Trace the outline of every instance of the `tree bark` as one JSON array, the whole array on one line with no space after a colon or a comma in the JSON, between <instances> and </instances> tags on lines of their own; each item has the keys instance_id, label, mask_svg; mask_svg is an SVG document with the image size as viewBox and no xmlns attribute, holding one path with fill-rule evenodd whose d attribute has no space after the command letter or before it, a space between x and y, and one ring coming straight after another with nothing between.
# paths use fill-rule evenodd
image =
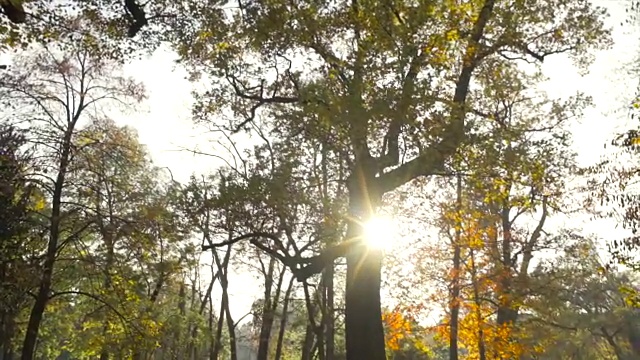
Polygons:
<instances>
[{"instance_id":1,"label":"tree bark","mask_svg":"<svg viewBox=\"0 0 640 360\"><path fill-rule=\"evenodd\" d=\"M334 307L334 262L332 261L325 270L324 275L325 305L324 323L326 348L326 360L334 360L335 356L335 343L334 328L335 324Z\"/></svg>"},{"instance_id":2,"label":"tree bark","mask_svg":"<svg viewBox=\"0 0 640 360\"><path fill-rule=\"evenodd\" d=\"M497 311L497 323L501 326L505 325L510 326L515 322L517 313L512 306L513 302L512 275L513 277L512 260L512 225L509 216L510 207L506 206L501 212L502 232L502 256L498 268L499 285L498 297L499 307Z\"/></svg>"},{"instance_id":3,"label":"tree bark","mask_svg":"<svg viewBox=\"0 0 640 360\"><path fill-rule=\"evenodd\" d=\"M317 348L316 343L314 340L317 335L322 336L322 333L318 334L317 326L315 318L319 307L317 296L311 297L308 284L303 282L303 288L305 299L305 303L307 311L307 324L304 341L302 345L302 351L301 360L312 360L314 352Z\"/></svg>"},{"instance_id":4,"label":"tree bark","mask_svg":"<svg viewBox=\"0 0 640 360\"><path fill-rule=\"evenodd\" d=\"M347 360L359 360L363 359L378 360L386 360L384 337L381 312L380 290L382 255L380 250L368 248L364 243L354 248L347 256L347 276L345 302L345 315L346 337Z\"/></svg>"},{"instance_id":5,"label":"tree bark","mask_svg":"<svg viewBox=\"0 0 640 360\"><path fill-rule=\"evenodd\" d=\"M237 360L237 341L235 331L235 325L231 316L228 295L226 287L226 274L225 277L225 288L223 292L223 297L225 305L224 309L226 317L228 331L229 335L230 353L230 360Z\"/></svg>"},{"instance_id":6,"label":"tree bark","mask_svg":"<svg viewBox=\"0 0 640 360\"><path fill-rule=\"evenodd\" d=\"M211 359L212 360L218 359L219 354L222 349L222 333L225 317L225 310L227 306L226 300L227 302L228 298L224 295L221 302L221 306L218 319L214 341L213 349ZM211 316L213 317L213 311Z\"/></svg>"},{"instance_id":7,"label":"tree bark","mask_svg":"<svg viewBox=\"0 0 640 360\"><path fill-rule=\"evenodd\" d=\"M1 335L0 338L1 344L0 342L1 350L0 354L2 360L12 360L14 353L14 347L13 340L15 333L15 324L16 314L11 310L1 312L2 316L2 321L0 331Z\"/></svg>"},{"instance_id":8,"label":"tree bark","mask_svg":"<svg viewBox=\"0 0 640 360\"><path fill-rule=\"evenodd\" d=\"M218 320L216 326L216 331L215 336L212 340L212 343L210 349L210 360L217 360L220 352L222 349L222 333L224 322L224 310L226 305L222 303L226 300L224 296L222 299L221 306L219 312ZM209 300L210 308L209 327L212 334L214 314L213 309L213 302L212 297Z\"/></svg>"},{"instance_id":9,"label":"tree bark","mask_svg":"<svg viewBox=\"0 0 640 360\"><path fill-rule=\"evenodd\" d=\"M50 218L49 233L49 240L47 246L40 283L30 315L22 348L22 353L21 360L33 360L35 353L39 329L49 298L52 285L52 280L60 236L62 201L63 189L65 182L69 161L71 154L71 146L72 136L75 124L78 120L76 116L70 126L65 133L64 138L61 144L61 155L52 198L52 209Z\"/></svg>"},{"instance_id":10,"label":"tree bark","mask_svg":"<svg viewBox=\"0 0 640 360\"><path fill-rule=\"evenodd\" d=\"M347 265L345 297L345 327L347 360L386 360L384 333L382 321L380 291L382 262L383 254L381 250L367 246L364 233L363 223L371 219L375 213L380 203L382 194L376 186L375 171L371 165L366 163L366 156L362 164L355 166L356 171L349 177L347 182L349 193L349 221L346 234L348 240L356 240L351 247L345 257Z\"/></svg>"},{"instance_id":11,"label":"tree bark","mask_svg":"<svg viewBox=\"0 0 640 360\"><path fill-rule=\"evenodd\" d=\"M276 348L275 356L275 360L280 360L282 355L282 350L285 332L287 320L287 316L288 308L290 300L290 295L293 287L294 277L291 277L289 284L285 293L285 296L283 300L283 305L281 318L279 326L279 330Z\"/></svg>"},{"instance_id":12,"label":"tree bark","mask_svg":"<svg viewBox=\"0 0 640 360\"><path fill-rule=\"evenodd\" d=\"M479 360L486 360L486 350L485 346L484 333L482 325L481 301L478 287L478 283L477 272L475 264L475 253L472 248L470 251L471 271L471 278L473 290L474 301L476 305L476 312L478 327L477 331L478 341L478 352Z\"/></svg>"},{"instance_id":13,"label":"tree bark","mask_svg":"<svg viewBox=\"0 0 640 360\"><path fill-rule=\"evenodd\" d=\"M458 360L458 325L460 305L460 296L461 246L461 223L460 219L462 207L462 180L460 175L458 173L456 188L457 193L456 206L455 234L453 248L454 248L453 259L451 302L451 307L450 311L451 315L450 323L449 360Z\"/></svg>"},{"instance_id":14,"label":"tree bark","mask_svg":"<svg viewBox=\"0 0 640 360\"><path fill-rule=\"evenodd\" d=\"M335 261L331 260L324 270L322 282L323 284L323 327L325 335L326 351L326 360L334 360L335 352L335 342L334 329L335 325L334 304L334 267ZM327 205L330 197L328 189L329 177L327 166L328 160L328 147L326 142L323 142L322 147L321 169L322 171L322 182L320 188L323 201L323 212L326 219L330 218L329 208ZM334 245L332 240L336 238L337 232L334 224L323 222L323 233L327 235L328 245ZM336 195L338 198L342 196L342 186L338 187ZM343 174L340 170L338 178L343 181Z\"/></svg>"},{"instance_id":15,"label":"tree bark","mask_svg":"<svg viewBox=\"0 0 640 360\"><path fill-rule=\"evenodd\" d=\"M197 356L197 348L195 344L198 332L198 327L196 323L192 328L190 332L190 337L187 354L189 354L189 359L195 360ZM215 281L218 276L217 272L212 278L209 284L204 297L201 302L198 314L202 316L206 307L209 302ZM210 322L213 313L213 309L211 309L211 313L209 319ZM210 329L212 334L212 323Z\"/></svg>"},{"instance_id":16,"label":"tree bark","mask_svg":"<svg viewBox=\"0 0 640 360\"><path fill-rule=\"evenodd\" d=\"M307 323L305 333L305 337L302 345L302 349L301 360L312 360L312 353L314 341L313 342L315 333L313 327L310 323Z\"/></svg>"},{"instance_id":17,"label":"tree bark","mask_svg":"<svg viewBox=\"0 0 640 360\"><path fill-rule=\"evenodd\" d=\"M267 360L268 356L270 339L274 318L274 307L272 304L272 292L274 271L276 263L276 259L272 257L269 261L268 271L265 275L265 283L264 298L261 322L257 360ZM280 282L277 286L276 292L279 293L282 279L282 273L281 275ZM277 293L275 296L275 305L277 305Z\"/></svg>"},{"instance_id":18,"label":"tree bark","mask_svg":"<svg viewBox=\"0 0 640 360\"><path fill-rule=\"evenodd\" d=\"M172 359L177 360L186 355L183 354L188 354L187 349L182 347L180 336L180 330L175 332L175 338L171 340L173 344ZM186 313L186 287L184 279L183 279L180 285L179 292L179 304L178 304L180 315L184 320Z\"/></svg>"},{"instance_id":19,"label":"tree bark","mask_svg":"<svg viewBox=\"0 0 640 360\"><path fill-rule=\"evenodd\" d=\"M115 240L115 236L112 224L104 225L101 220L100 224L100 228L106 248L105 267L105 276L103 286L105 291L110 291L112 284L112 280L111 273L114 262L115 252L114 254ZM108 314L107 314L104 321L102 333L104 343L100 356L100 360L109 360L109 353L107 344L108 334L108 330L110 322ZM98 212L100 212L100 199L98 196L97 205Z\"/></svg>"}]
</instances>

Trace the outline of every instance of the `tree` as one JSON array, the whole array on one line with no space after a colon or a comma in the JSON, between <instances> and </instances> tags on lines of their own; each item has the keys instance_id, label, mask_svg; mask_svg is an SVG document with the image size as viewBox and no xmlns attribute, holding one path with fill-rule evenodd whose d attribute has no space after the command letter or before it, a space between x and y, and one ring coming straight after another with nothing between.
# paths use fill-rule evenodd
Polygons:
<instances>
[{"instance_id":1,"label":"tree","mask_svg":"<svg viewBox=\"0 0 640 360\"><path fill-rule=\"evenodd\" d=\"M591 239L573 235L574 239L565 248L562 255L556 259L544 262L536 267L531 285L540 294L527 301L529 310L522 326L533 335L529 341L542 345L540 355L543 360L567 356L578 357L582 359L600 359L607 358L623 360L638 357L637 340L638 329L635 323L639 312L625 301L626 294L621 291L621 287L637 286L637 282L624 273L604 270L605 265L598 255L595 242ZM545 339L544 343L540 343L541 338Z\"/></svg>"},{"instance_id":2,"label":"tree","mask_svg":"<svg viewBox=\"0 0 640 360\"><path fill-rule=\"evenodd\" d=\"M98 0L82 1L76 0L52 3L48 1L34 0L24 2L23 0L1 0L0 7L5 16L0 17L0 47L27 48L34 42L43 43L55 42L59 46L74 47L80 42L97 56L125 61L128 56L141 50L154 50L164 40L171 38L170 33L191 25L191 20L187 15L193 4L162 0L147 1L131 0Z\"/></svg>"},{"instance_id":3,"label":"tree","mask_svg":"<svg viewBox=\"0 0 640 360\"><path fill-rule=\"evenodd\" d=\"M50 206L45 215L48 220L47 242L38 289L29 320L23 346L22 360L33 360L35 346L41 321L50 296L57 253L60 247L79 236L86 230L90 223L78 224L67 224L65 220L73 218L73 214L79 210L66 202L67 179L72 162L79 149L75 145L75 137L83 119L90 116L92 110L103 103L126 105L128 101L140 101L143 96L140 86L129 79L108 74L109 63L93 59L84 49L69 53L60 53L53 47L45 47L28 56L16 60L20 71L4 74L0 80L0 89L4 106L15 111L12 115L15 121L31 121L30 141L34 143L39 154L46 157L46 169L38 175L47 191Z\"/></svg>"},{"instance_id":4,"label":"tree","mask_svg":"<svg viewBox=\"0 0 640 360\"><path fill-rule=\"evenodd\" d=\"M17 24L24 23L26 16L24 9L22 5L22 0L3 0L0 2L0 6L7 17L11 21Z\"/></svg>"},{"instance_id":5,"label":"tree","mask_svg":"<svg viewBox=\"0 0 640 360\"><path fill-rule=\"evenodd\" d=\"M225 127L228 132L243 130L258 118L267 119L269 136L302 143L330 139L334 156L345 162L347 168L348 228L342 241L315 256L299 259L299 254L278 253L300 280L320 271L334 258L347 257L346 301L346 337L348 358L385 359L380 307L380 285L381 253L368 247L362 239L362 224L373 217L383 196L419 177L436 175L448 170L451 155L469 138L465 127L471 121L490 121L473 115L471 110L481 97L481 90L471 86L474 75L493 73L496 64L524 75L516 66L516 59L541 60L553 54L567 52L584 64L588 49L605 47L608 43L608 34L601 22L602 10L581 1L561 1L551 4L499 3L489 0L483 2L447 3L410 5L404 2L383 3L341 2L334 4L310 2L250 2L231 12L223 31L210 26L207 17L218 12L204 8L196 15L203 19L201 27L187 30L176 46L187 62L200 74L205 70L216 86L201 96L195 115L203 121L216 114L233 114L234 118ZM547 10L561 7L567 10L559 14ZM294 61L308 64L303 71ZM272 255L280 249L270 248Z\"/></svg>"},{"instance_id":6,"label":"tree","mask_svg":"<svg viewBox=\"0 0 640 360\"><path fill-rule=\"evenodd\" d=\"M189 338L189 328L203 324L209 315L202 308L207 296L196 289L195 279L190 285L185 279L197 268L194 245L188 243L182 215L178 208L179 186L162 175L164 170L153 167L144 148L138 143L136 135L130 128L118 126L110 120L95 119L75 133L74 140L76 150L66 180L64 202L72 208L81 208L82 213L68 214L63 225L88 224L84 233L58 248L55 273L47 306L48 310L40 326L36 358L55 358L59 356L88 357L143 358L155 352L174 358L184 353L188 346L205 348L208 342L202 336ZM26 329L21 327L17 330L21 333Z\"/></svg>"},{"instance_id":7,"label":"tree","mask_svg":"<svg viewBox=\"0 0 640 360\"><path fill-rule=\"evenodd\" d=\"M98 296L126 314L131 313L129 308L118 303L124 298L128 303L139 303L140 311L153 312L164 288L172 285L172 279L188 261L188 254L184 244L187 232L178 219L176 185L164 180L159 169L153 167L144 149L131 129L118 127L111 120L96 120L78 132L75 145L84 149L76 154L68 180L69 192L74 192L75 203L80 204L91 221L90 231L96 235L83 244L85 248L92 248L91 259L95 268L100 270L103 284ZM104 320L102 334L96 335L102 338L103 347L100 358L108 360L111 349L126 342L116 330L121 320L114 316L113 311L107 311ZM130 284L144 279L156 285L147 296L140 294ZM184 293L184 282L177 286ZM131 272L143 278L130 277ZM154 259L149 256L156 253Z\"/></svg>"},{"instance_id":8,"label":"tree","mask_svg":"<svg viewBox=\"0 0 640 360\"><path fill-rule=\"evenodd\" d=\"M29 173L33 171L36 165L33 152L26 150L27 138L25 131L10 124L2 124L0 128L0 216L2 222L0 229L0 291L2 295L0 299L0 353L3 359L11 359L14 353L17 328L18 315L28 303L28 295L34 284L31 280L32 268L35 252L38 248L37 243L33 243L34 237L31 229L39 222L33 213L45 207L45 200L39 187L29 179Z\"/></svg>"}]
</instances>

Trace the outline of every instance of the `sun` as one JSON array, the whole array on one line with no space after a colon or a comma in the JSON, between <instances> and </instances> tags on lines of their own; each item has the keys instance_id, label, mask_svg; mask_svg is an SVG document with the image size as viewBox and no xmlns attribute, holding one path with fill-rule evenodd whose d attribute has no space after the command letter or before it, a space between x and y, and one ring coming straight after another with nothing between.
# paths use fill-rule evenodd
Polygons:
<instances>
[{"instance_id":1,"label":"sun","mask_svg":"<svg viewBox=\"0 0 640 360\"><path fill-rule=\"evenodd\" d=\"M390 217L383 216L375 216L364 224L364 234L365 240L369 246L376 249L385 250L391 248L393 242L396 234L396 226Z\"/></svg>"}]
</instances>

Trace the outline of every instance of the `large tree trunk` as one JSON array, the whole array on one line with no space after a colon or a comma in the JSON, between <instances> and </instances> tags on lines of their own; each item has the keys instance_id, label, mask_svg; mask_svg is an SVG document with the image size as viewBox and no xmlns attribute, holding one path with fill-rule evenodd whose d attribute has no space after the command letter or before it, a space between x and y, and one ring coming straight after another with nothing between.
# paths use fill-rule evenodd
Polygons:
<instances>
[{"instance_id":1,"label":"large tree trunk","mask_svg":"<svg viewBox=\"0 0 640 360\"><path fill-rule=\"evenodd\" d=\"M376 360L386 360L384 337L381 312L380 290L382 255L380 250L368 248L364 243L354 247L347 257L347 276L345 302L345 315L346 337L347 360L359 360L363 359Z\"/></svg>"},{"instance_id":2,"label":"large tree trunk","mask_svg":"<svg viewBox=\"0 0 640 360\"><path fill-rule=\"evenodd\" d=\"M356 171L348 180L349 196L349 222L347 232L347 241L355 241L346 255L347 273L345 297L345 312L346 344L347 360L386 360L384 333L382 321L380 292L383 251L368 246L364 238L364 229L362 224L372 218L380 203L381 195L375 185L375 170L363 164L355 167Z\"/></svg>"}]
</instances>

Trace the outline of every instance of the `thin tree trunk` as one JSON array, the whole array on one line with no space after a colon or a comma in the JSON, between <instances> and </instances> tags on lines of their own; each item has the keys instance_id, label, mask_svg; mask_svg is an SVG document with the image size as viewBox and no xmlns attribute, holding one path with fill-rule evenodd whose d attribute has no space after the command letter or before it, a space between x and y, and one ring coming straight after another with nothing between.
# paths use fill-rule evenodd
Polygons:
<instances>
[{"instance_id":1,"label":"thin tree trunk","mask_svg":"<svg viewBox=\"0 0 640 360\"><path fill-rule=\"evenodd\" d=\"M326 360L334 360L335 354L335 342L334 329L335 325L334 304L334 261L330 261L323 273L323 305L324 309L323 314L323 328L325 333L326 351ZM330 197L328 189L329 177L327 166L329 159L327 158L328 152L327 142L323 142L321 151L322 151L321 165L322 177L321 191L323 200L323 212L326 218L330 218L329 208L327 205ZM337 233L333 224L323 223L323 232L327 235L328 245L333 245ZM342 195L342 187L339 187L336 194L339 199ZM342 180L342 174L341 170L338 178Z\"/></svg>"},{"instance_id":2,"label":"thin tree trunk","mask_svg":"<svg viewBox=\"0 0 640 360\"><path fill-rule=\"evenodd\" d=\"M184 357L185 352L188 356L188 352L184 351L185 349L181 346L180 341L180 329L175 334L175 338L172 339L173 346L172 357L173 360L177 360ZM185 319L186 309L186 291L184 278L180 285L179 292L179 302L178 306L181 318Z\"/></svg>"},{"instance_id":3,"label":"thin tree trunk","mask_svg":"<svg viewBox=\"0 0 640 360\"><path fill-rule=\"evenodd\" d=\"M335 356L335 340L334 329L335 325L334 306L334 262L332 261L325 270L324 275L325 304L324 321L324 326L326 337L325 339L326 343L326 360L334 360Z\"/></svg>"},{"instance_id":4,"label":"thin tree trunk","mask_svg":"<svg viewBox=\"0 0 640 360\"><path fill-rule=\"evenodd\" d=\"M497 313L497 324L500 326L511 326L516 319L515 312L512 306L513 302L512 277L512 268L511 264L512 258L511 249L513 240L512 235L511 222L509 218L509 208L505 207L501 212L502 230L502 257L498 268L499 272L500 285L498 293L499 297L498 301L499 305Z\"/></svg>"},{"instance_id":5,"label":"thin tree trunk","mask_svg":"<svg viewBox=\"0 0 640 360\"><path fill-rule=\"evenodd\" d=\"M16 315L13 309L0 309L0 360L13 360L14 349L13 340L15 333L15 319Z\"/></svg>"},{"instance_id":6,"label":"thin tree trunk","mask_svg":"<svg viewBox=\"0 0 640 360\"><path fill-rule=\"evenodd\" d=\"M112 285L111 273L114 261L114 239L114 233L111 224L104 226L101 220L100 227L105 244L107 253L105 259L105 269L103 286L105 291L109 292ZM110 325L109 315L107 313L105 316L102 333L104 345L100 355L100 360L109 360L109 353L107 344L109 324ZM98 214L100 211L100 198L98 198L96 202L96 207Z\"/></svg>"},{"instance_id":7,"label":"thin tree trunk","mask_svg":"<svg viewBox=\"0 0 640 360\"><path fill-rule=\"evenodd\" d=\"M212 290L219 273L216 273L212 278L209 284L204 297L201 302L199 309L199 315L202 316L207 305L210 301ZM190 340L187 354L190 354L190 358L194 360L196 359L196 351L197 349L195 345L198 331L198 327L196 323L191 330L190 336ZM212 326L210 326L210 334L212 334ZM213 309L211 309L211 314L213 314Z\"/></svg>"},{"instance_id":8,"label":"thin tree trunk","mask_svg":"<svg viewBox=\"0 0 640 360\"><path fill-rule=\"evenodd\" d=\"M484 335L483 326L483 322L481 310L481 302L478 287L477 270L475 265L475 261L474 250L470 249L470 256L471 266L472 274L471 272L473 289L474 301L476 305L476 312L478 327L477 331L478 339L478 344L479 360L486 360L486 353Z\"/></svg>"},{"instance_id":9,"label":"thin tree trunk","mask_svg":"<svg viewBox=\"0 0 640 360\"><path fill-rule=\"evenodd\" d=\"M201 289L199 285L200 282L198 269L196 268L193 281L192 282L190 295L189 300L189 309L196 309L196 299L200 300L200 302L204 301L206 304L206 292L202 300L200 297L203 295L200 291ZM188 321L187 327L185 332L187 335L185 350L185 358L188 360L192 360L194 356L193 353L194 338L192 335L195 328L197 333L196 326L192 323ZM197 314L202 315L202 311Z\"/></svg>"},{"instance_id":10,"label":"thin tree trunk","mask_svg":"<svg viewBox=\"0 0 640 360\"><path fill-rule=\"evenodd\" d=\"M458 173L456 189L457 190L456 207L455 234L453 249L454 247L452 277L451 306L450 332L449 336L450 340L449 349L449 360L458 360L458 327L460 304L460 288L461 256L461 223L460 218L462 211L462 178Z\"/></svg>"},{"instance_id":11,"label":"thin tree trunk","mask_svg":"<svg viewBox=\"0 0 640 360\"><path fill-rule=\"evenodd\" d=\"M308 284L304 281L303 288L305 299L305 304L307 311L307 325L305 333L305 337L302 346L302 351L301 360L311 360L314 352L314 340L317 335L322 336L321 332L318 334L316 322L315 318L317 314L318 306L315 296L312 300L310 293Z\"/></svg>"},{"instance_id":12,"label":"thin tree trunk","mask_svg":"<svg viewBox=\"0 0 640 360\"><path fill-rule=\"evenodd\" d=\"M276 259L274 258L270 258L269 263L268 270L265 276L265 282L264 299L261 320L261 324L259 338L259 342L257 360L267 360L268 354L271 331L273 325L274 315L272 304L272 294L273 278ZM275 300L277 306L277 299L276 301Z\"/></svg>"},{"instance_id":13,"label":"thin tree trunk","mask_svg":"<svg viewBox=\"0 0 640 360\"><path fill-rule=\"evenodd\" d=\"M312 353L314 342L314 338L315 332L311 324L307 323L305 333L305 337L302 345L302 349L301 360L311 360Z\"/></svg>"},{"instance_id":14,"label":"thin tree trunk","mask_svg":"<svg viewBox=\"0 0 640 360\"><path fill-rule=\"evenodd\" d=\"M230 354L230 360L237 360L237 340L235 332L235 325L230 312L229 302L227 290L226 285L222 295L224 300L224 304L225 304L224 308L226 319L229 336Z\"/></svg>"},{"instance_id":15,"label":"thin tree trunk","mask_svg":"<svg viewBox=\"0 0 640 360\"><path fill-rule=\"evenodd\" d=\"M222 262L216 248L212 252L214 262L217 266L219 279L222 290L222 296L220 312L216 337L216 343L212 355L216 360L221 349L222 326L225 316L229 335L230 355L230 360L237 360L237 341L235 333L235 325L231 316L229 305L228 288L228 266L231 254L232 246L231 244L227 246L225 255ZM210 229L206 225L202 229L205 239L210 244L214 243L210 237ZM205 215L205 224L209 223L211 214L208 209ZM228 234L229 240L234 235L230 231ZM205 191L205 199L208 197Z\"/></svg>"},{"instance_id":16,"label":"thin tree trunk","mask_svg":"<svg viewBox=\"0 0 640 360\"><path fill-rule=\"evenodd\" d=\"M625 360L625 357L623 353L621 348L620 348L611 334L610 335L606 329L607 328L602 327L601 329L604 336L604 337L608 343L613 349L615 353L618 360Z\"/></svg>"},{"instance_id":17,"label":"thin tree trunk","mask_svg":"<svg viewBox=\"0 0 640 360\"><path fill-rule=\"evenodd\" d=\"M229 305L228 288L228 268L231 252L231 244L227 248L225 255L221 262L217 251L213 250L213 257L219 272L219 278L222 290L221 311L221 319L223 318L222 313L223 311L226 318L229 336L230 354L231 360L237 360L237 345L236 347L237 340L235 334L235 325L231 316ZM208 236L208 230L205 229L206 236ZM232 233L229 233L229 237L231 237Z\"/></svg>"},{"instance_id":18,"label":"thin tree trunk","mask_svg":"<svg viewBox=\"0 0 640 360\"><path fill-rule=\"evenodd\" d=\"M290 295L293 287L294 277L292 276L289 282L283 301L282 315L281 317L278 336L276 347L275 360L280 360L282 355L282 350L285 332L288 314L287 316L290 299Z\"/></svg>"},{"instance_id":19,"label":"thin tree trunk","mask_svg":"<svg viewBox=\"0 0 640 360\"><path fill-rule=\"evenodd\" d=\"M34 360L39 330L47 304L49 300L56 257L60 238L60 233L62 202L63 189L71 154L71 143L73 130L79 116L76 116L65 133L61 146L61 156L52 196L52 208L50 218L49 235L49 239L45 256L40 283L30 315L23 343L21 360ZM80 106L83 105L81 100Z\"/></svg>"},{"instance_id":20,"label":"thin tree trunk","mask_svg":"<svg viewBox=\"0 0 640 360\"><path fill-rule=\"evenodd\" d=\"M227 306L226 301L229 299L225 296L223 296L221 302L221 306L219 312L219 314L214 341L214 345L211 360L218 359L219 354L222 349L222 334L223 326L225 318L225 310Z\"/></svg>"},{"instance_id":21,"label":"thin tree trunk","mask_svg":"<svg viewBox=\"0 0 640 360\"><path fill-rule=\"evenodd\" d=\"M150 303L146 308L145 312L151 312L155 304L165 283L167 275L163 272L160 272L159 277L149 298ZM138 360L142 359L146 357L146 351L134 351L132 356L132 360Z\"/></svg>"},{"instance_id":22,"label":"thin tree trunk","mask_svg":"<svg viewBox=\"0 0 640 360\"><path fill-rule=\"evenodd\" d=\"M218 318L215 336L212 340L210 348L210 360L217 360L219 354L222 348L222 333L224 321L224 307L225 306L221 305ZM209 325L210 333L213 333L213 325L214 313L213 300L211 296L209 299L210 316L209 319Z\"/></svg>"}]
</instances>

